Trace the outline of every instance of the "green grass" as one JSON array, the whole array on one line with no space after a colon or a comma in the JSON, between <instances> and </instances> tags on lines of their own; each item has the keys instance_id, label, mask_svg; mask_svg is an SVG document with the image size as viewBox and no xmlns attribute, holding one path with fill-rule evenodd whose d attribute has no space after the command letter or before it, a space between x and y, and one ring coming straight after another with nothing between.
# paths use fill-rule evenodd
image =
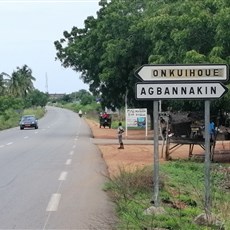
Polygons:
<instances>
[{"instance_id":1,"label":"green grass","mask_svg":"<svg viewBox=\"0 0 230 230\"><path fill-rule=\"evenodd\" d=\"M137 169L132 173L124 170L124 168L120 168L120 174L107 182L104 189L108 191L116 205L117 213L119 217L118 229L146 229L163 228L176 230L179 229L197 230L201 229L217 229L219 228L204 226L199 226L194 223L195 217L204 212L204 164L190 161L175 161L165 163L160 165L160 205L165 209L166 213L162 215L147 215L143 212L151 206L151 202L153 194L153 172L152 167L146 167L142 169ZM228 210L230 210L230 190L228 186L230 183L230 174L229 165L223 165L213 164L211 172L212 189L211 193L212 203L212 211L224 224L225 229L230 229L230 215Z\"/></svg>"},{"instance_id":2,"label":"green grass","mask_svg":"<svg viewBox=\"0 0 230 230\"><path fill-rule=\"evenodd\" d=\"M46 113L45 108L38 107L36 108L25 109L22 113L22 115L35 115L37 119L38 119L44 116L45 113L45 111Z\"/></svg>"}]
</instances>

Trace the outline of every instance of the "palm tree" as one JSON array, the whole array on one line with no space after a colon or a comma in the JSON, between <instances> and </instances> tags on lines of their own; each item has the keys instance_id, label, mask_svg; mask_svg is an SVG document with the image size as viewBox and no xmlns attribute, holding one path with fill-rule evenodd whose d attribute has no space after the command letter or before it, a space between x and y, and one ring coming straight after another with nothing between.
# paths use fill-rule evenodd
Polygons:
<instances>
[{"instance_id":1,"label":"palm tree","mask_svg":"<svg viewBox=\"0 0 230 230\"><path fill-rule=\"evenodd\" d=\"M17 67L17 71L13 71L12 75L11 76L5 73L3 74L9 78L8 83L8 92L12 95L16 97L26 97L26 95L30 92L34 90L33 82L35 79L32 75L32 70L26 65L25 65L21 68Z\"/></svg>"},{"instance_id":2,"label":"palm tree","mask_svg":"<svg viewBox=\"0 0 230 230\"><path fill-rule=\"evenodd\" d=\"M19 75L19 87L21 92L21 96L24 97L26 97L28 93L34 90L34 88L33 81L37 80L32 76L32 70L26 65L24 65L21 69L18 67L17 66L18 71L17 72Z\"/></svg>"}]
</instances>

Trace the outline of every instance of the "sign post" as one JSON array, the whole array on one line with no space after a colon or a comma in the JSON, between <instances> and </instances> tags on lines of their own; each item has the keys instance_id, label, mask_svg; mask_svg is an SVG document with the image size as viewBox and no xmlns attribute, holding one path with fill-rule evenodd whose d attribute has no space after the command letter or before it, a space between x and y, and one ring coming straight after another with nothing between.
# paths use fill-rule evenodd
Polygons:
<instances>
[{"instance_id":1,"label":"sign post","mask_svg":"<svg viewBox=\"0 0 230 230\"><path fill-rule=\"evenodd\" d=\"M205 175L205 194L204 198L205 202L205 210L209 215L211 211L210 170L210 164L211 160L210 155L210 136L209 132L210 114L210 99L214 99L219 98L225 94L228 90L221 82L226 82L229 76L228 71L228 66L223 64L212 64L208 65L202 64L197 64L193 65L143 65L134 73L142 82L136 84L136 99L143 100L153 100L154 114L154 197L154 203L155 207L159 207L159 165L158 132L158 100L167 99L201 99L205 100Z\"/></svg>"},{"instance_id":2,"label":"sign post","mask_svg":"<svg viewBox=\"0 0 230 230\"><path fill-rule=\"evenodd\" d=\"M205 210L209 216L210 213L211 215L211 201L210 178L210 165L211 161L210 154L211 156L210 149L210 135L209 131L210 115L210 100L205 100L205 165L204 163L205 169L204 175L205 181L205 186L204 184L205 190L204 200L205 206Z\"/></svg>"},{"instance_id":3,"label":"sign post","mask_svg":"<svg viewBox=\"0 0 230 230\"><path fill-rule=\"evenodd\" d=\"M158 134L158 101L154 101L153 104L154 112L153 110L154 118L154 199L153 199L155 207L159 207L159 156L158 152L159 147Z\"/></svg>"}]
</instances>

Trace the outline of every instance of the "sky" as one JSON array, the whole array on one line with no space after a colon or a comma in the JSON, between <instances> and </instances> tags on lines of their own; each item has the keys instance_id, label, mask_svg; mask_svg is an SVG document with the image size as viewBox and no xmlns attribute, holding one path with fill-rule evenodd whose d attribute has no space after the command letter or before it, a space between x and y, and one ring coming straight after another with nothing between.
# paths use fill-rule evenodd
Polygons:
<instances>
[{"instance_id":1,"label":"sky","mask_svg":"<svg viewBox=\"0 0 230 230\"><path fill-rule=\"evenodd\" d=\"M57 93L64 93L68 94L83 89L87 90L90 88L79 78L80 74L70 68L64 68L59 60L55 60L56 54L56 50L54 45L54 41L59 40L64 37L62 32L66 31L70 32L73 26L80 28L84 28L84 21L88 16L92 16L96 17L96 12L101 8L98 4L99 0L84 0L80 1L76 0L39 0L17 0L13 1L9 0L0 0L0 73L4 72L10 75L19 68L26 65L32 70L32 74L37 80L33 82L35 88L42 92Z\"/></svg>"}]
</instances>

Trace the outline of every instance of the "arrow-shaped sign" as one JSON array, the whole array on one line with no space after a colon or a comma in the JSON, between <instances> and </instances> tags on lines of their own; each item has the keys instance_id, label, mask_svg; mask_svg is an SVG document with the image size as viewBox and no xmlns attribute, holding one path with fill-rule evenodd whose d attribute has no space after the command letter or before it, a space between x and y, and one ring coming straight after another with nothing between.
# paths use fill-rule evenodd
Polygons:
<instances>
[{"instance_id":1,"label":"arrow-shaped sign","mask_svg":"<svg viewBox=\"0 0 230 230\"><path fill-rule=\"evenodd\" d=\"M228 71L228 66L224 64L218 64L208 65L200 64L202 65L196 64L198 65L144 65L138 69L135 73L136 76L144 81L151 81L149 82L160 81L208 81L215 82L213 81L220 82L227 81L229 76Z\"/></svg>"},{"instance_id":2,"label":"arrow-shaped sign","mask_svg":"<svg viewBox=\"0 0 230 230\"><path fill-rule=\"evenodd\" d=\"M170 83L160 83L162 84L154 83L137 83L136 86L136 99L191 99L210 99L219 98L225 94L228 90L222 83L216 82L210 83L205 82L205 83Z\"/></svg>"}]
</instances>

